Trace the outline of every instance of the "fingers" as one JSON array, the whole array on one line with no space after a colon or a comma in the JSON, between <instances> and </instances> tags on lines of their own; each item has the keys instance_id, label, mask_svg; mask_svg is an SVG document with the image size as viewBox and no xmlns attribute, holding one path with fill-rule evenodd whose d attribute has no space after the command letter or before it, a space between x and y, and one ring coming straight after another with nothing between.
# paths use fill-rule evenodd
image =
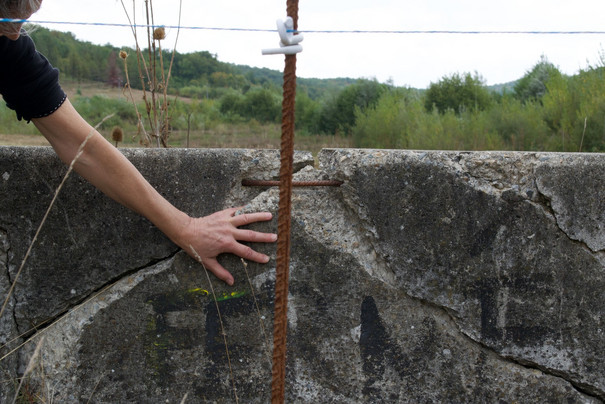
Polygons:
<instances>
[{"instance_id":1,"label":"fingers","mask_svg":"<svg viewBox=\"0 0 605 404\"><path fill-rule=\"evenodd\" d=\"M232 217L231 221L234 226L238 227L249 224L261 221L268 221L272 219L273 215L269 212L256 212L254 213L246 213L238 215Z\"/></svg>"},{"instance_id":2,"label":"fingers","mask_svg":"<svg viewBox=\"0 0 605 404\"><path fill-rule=\"evenodd\" d=\"M233 233L234 238L241 241L266 243L275 242L277 239L277 235L272 233L265 233L244 229L236 229ZM232 217L231 222L236 228L245 225L262 221L270 221L273 217L272 213L268 212L256 212L254 213L247 213L235 216ZM238 209L240 208L233 208L233 215Z\"/></svg>"},{"instance_id":3,"label":"fingers","mask_svg":"<svg viewBox=\"0 0 605 404\"><path fill-rule=\"evenodd\" d=\"M270 261L270 257L264 254L258 252L254 250L250 247L242 244L237 243L231 251L234 254L244 259L260 263L266 263Z\"/></svg>"},{"instance_id":4,"label":"fingers","mask_svg":"<svg viewBox=\"0 0 605 404\"><path fill-rule=\"evenodd\" d=\"M271 243L277 241L277 235L273 233L266 233L260 232L244 229L236 229L233 233L235 239L240 241L264 243Z\"/></svg>"},{"instance_id":5,"label":"fingers","mask_svg":"<svg viewBox=\"0 0 605 404\"><path fill-rule=\"evenodd\" d=\"M271 259L267 255L257 252L250 247L240 243L239 241L258 243L271 243L277 240L277 234L259 232L247 229L242 229L238 227L253 223L272 220L273 215L269 212L258 212L235 215L242 207L226 209L203 218L198 219L193 223L198 226L198 232L193 232L196 236L195 244L200 256L199 261L218 278L230 285L234 283L233 276L216 260L217 256L223 253L231 253L247 260L259 263L267 263Z\"/></svg>"},{"instance_id":6,"label":"fingers","mask_svg":"<svg viewBox=\"0 0 605 404\"><path fill-rule=\"evenodd\" d=\"M214 258L202 260L202 264L203 264L205 268L212 272L216 277L231 286L234 284L234 279L232 275Z\"/></svg>"}]
</instances>

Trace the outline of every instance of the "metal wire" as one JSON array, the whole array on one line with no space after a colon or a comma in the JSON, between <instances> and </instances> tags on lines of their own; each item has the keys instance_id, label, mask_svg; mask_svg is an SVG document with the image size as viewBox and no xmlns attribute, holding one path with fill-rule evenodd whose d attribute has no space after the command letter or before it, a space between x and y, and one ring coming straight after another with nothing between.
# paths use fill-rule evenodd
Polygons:
<instances>
[{"instance_id":1,"label":"metal wire","mask_svg":"<svg viewBox=\"0 0 605 404\"><path fill-rule=\"evenodd\" d=\"M386 34L409 35L605 35L605 31L601 30L463 30L442 30L438 29L410 30L396 30L346 29L342 30L336 29L309 29L307 30L296 30L297 33L314 34ZM152 28L163 27L169 29L224 31L247 32L275 32L275 29L232 27L193 26L171 25L158 25L136 24L132 25L127 23L71 21L26 20L22 19L0 18L0 23L22 23L45 24L92 26L120 27L137 28Z\"/></svg>"}]
</instances>

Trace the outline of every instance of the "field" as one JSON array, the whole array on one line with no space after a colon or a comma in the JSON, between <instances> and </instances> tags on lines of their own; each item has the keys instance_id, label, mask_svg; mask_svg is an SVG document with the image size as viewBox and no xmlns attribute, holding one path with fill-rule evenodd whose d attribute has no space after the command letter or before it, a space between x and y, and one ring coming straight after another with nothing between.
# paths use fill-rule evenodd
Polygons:
<instances>
[{"instance_id":1,"label":"field","mask_svg":"<svg viewBox=\"0 0 605 404\"><path fill-rule=\"evenodd\" d=\"M279 124L261 124L257 122L246 124L219 124L211 129L191 131L188 136L187 131L172 131L169 141L170 147L215 148L243 148L266 149L279 149L280 145L281 129ZM79 83L67 80L61 84L71 100L79 96L84 97L90 97L98 95L116 99L127 99L127 94L120 88L114 88L96 83ZM352 147L352 138L324 135L302 136L295 135L295 149L310 151L315 155L321 148L343 147ZM12 134L3 134L0 127L0 145L27 146L45 146L49 145L45 138L31 129L29 124L22 133ZM133 133L125 133L124 141L118 147L140 147ZM102 128L101 132L109 141L111 128ZM141 91L133 90L134 98L139 100L143 97ZM186 98L178 98L184 102L191 102ZM96 122L90 122L93 126Z\"/></svg>"}]
</instances>

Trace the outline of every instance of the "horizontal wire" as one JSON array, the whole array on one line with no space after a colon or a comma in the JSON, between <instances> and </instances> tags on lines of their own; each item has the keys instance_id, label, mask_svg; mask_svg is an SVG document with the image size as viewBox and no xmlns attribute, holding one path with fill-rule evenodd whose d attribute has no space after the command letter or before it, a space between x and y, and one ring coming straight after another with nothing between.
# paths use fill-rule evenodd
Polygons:
<instances>
[{"instance_id":1,"label":"horizontal wire","mask_svg":"<svg viewBox=\"0 0 605 404\"><path fill-rule=\"evenodd\" d=\"M296 33L315 34L433 34L456 35L496 35L500 34L509 35L605 35L605 31L595 30L300 30ZM90 22L64 21L49 21L0 18L0 23L24 23L70 25L93 26L123 27L148 28L162 27L170 29L223 31L250 32L275 32L275 29L248 28L224 27L190 26L168 25L159 25L116 23Z\"/></svg>"},{"instance_id":2,"label":"horizontal wire","mask_svg":"<svg viewBox=\"0 0 605 404\"><path fill-rule=\"evenodd\" d=\"M543 35L554 35L559 34L563 35L594 34L605 34L605 31L584 31L580 30L574 31L547 31L531 30L533 31L515 30L305 30L301 31L296 31L302 33L318 33L341 34L520 34Z\"/></svg>"},{"instance_id":3,"label":"horizontal wire","mask_svg":"<svg viewBox=\"0 0 605 404\"><path fill-rule=\"evenodd\" d=\"M91 26L125 27L132 28L130 27L141 28L155 28L160 27L172 29L210 30L225 31L265 32L277 32L273 29L238 28L224 27L212 27L190 26L166 25L133 24L123 23L84 22L68 21L51 21L31 20L0 18L0 23L4 22L9 23L22 23L45 24L70 25Z\"/></svg>"}]
</instances>

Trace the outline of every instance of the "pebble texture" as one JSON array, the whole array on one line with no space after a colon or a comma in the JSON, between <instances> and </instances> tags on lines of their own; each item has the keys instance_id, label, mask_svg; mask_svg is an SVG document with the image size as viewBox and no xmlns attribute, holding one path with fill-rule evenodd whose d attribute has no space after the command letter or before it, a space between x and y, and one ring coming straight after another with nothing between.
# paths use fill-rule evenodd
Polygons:
<instances>
[{"instance_id":1,"label":"pebble texture","mask_svg":"<svg viewBox=\"0 0 605 404\"><path fill-rule=\"evenodd\" d=\"M600 180L605 177L603 155L581 154L392 151L336 149L321 151L317 168L308 152L296 154L296 180L338 179L345 182L340 188L296 188L293 193L292 242L288 312L287 402L552 402L597 403L605 401L605 337L603 319L605 308L605 200ZM0 323L4 356L22 342L26 343L0 362L6 381L0 387L0 398L12 398L18 377L30 363L36 365L22 391L35 392L54 402L236 402L268 402L270 397L273 299L275 260L265 265L246 263L230 255L221 261L234 274L237 284L230 288L211 278L212 288L202 267L178 249L144 219L123 209L75 176L70 178L39 237ZM124 153L171 202L193 215L204 215L228 206L247 205L245 210L277 210L278 189L241 187L241 179L276 179L279 164L277 151L233 150L128 150ZM4 297L65 169L48 148L4 148L0 150L0 266L0 289ZM258 231L276 231L276 220L252 226ZM275 245L253 246L275 258Z\"/></svg>"}]
</instances>

